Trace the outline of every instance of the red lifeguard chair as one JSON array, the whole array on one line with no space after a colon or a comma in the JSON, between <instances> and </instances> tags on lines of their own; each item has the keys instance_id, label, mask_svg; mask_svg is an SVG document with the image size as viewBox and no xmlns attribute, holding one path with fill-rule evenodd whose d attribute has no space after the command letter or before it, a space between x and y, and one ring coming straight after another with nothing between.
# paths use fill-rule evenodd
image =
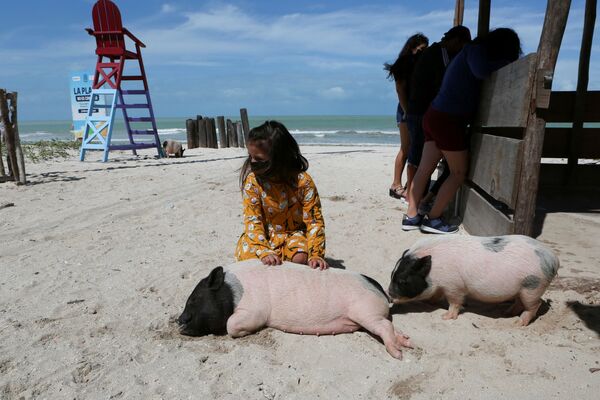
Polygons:
<instances>
[{"instance_id":1,"label":"red lifeguard chair","mask_svg":"<svg viewBox=\"0 0 600 400\"><path fill-rule=\"evenodd\" d=\"M144 43L123 27L120 12L117 6L111 0L98 0L92 10L94 29L86 28L87 32L96 38L96 51L97 59L92 90L83 138L80 156L80 161L84 160L86 150L104 150L103 161L107 161L109 150L132 150L135 156L137 149L150 148L156 148L160 157L162 152L141 52L141 48L146 47ZM116 108L122 110L129 141L129 144L111 145L112 130L114 119L114 112ZM139 73L124 75L126 61L137 63ZM92 115L94 110L100 108L106 108L110 111L108 116L97 117ZM142 123L151 124L149 129L132 129L133 123ZM133 139L140 136L152 137L154 142L137 142ZM126 49L126 37L135 43L135 52ZM125 101L125 95L129 101L135 95L138 99L143 96L143 101L135 103ZM101 95L107 98L112 96L112 101L108 100L105 105L98 101ZM132 116L134 109L148 115L140 116ZM131 87L123 88L121 84L125 81L131 81ZM134 87L135 83L142 83L144 88Z\"/></svg>"}]
</instances>

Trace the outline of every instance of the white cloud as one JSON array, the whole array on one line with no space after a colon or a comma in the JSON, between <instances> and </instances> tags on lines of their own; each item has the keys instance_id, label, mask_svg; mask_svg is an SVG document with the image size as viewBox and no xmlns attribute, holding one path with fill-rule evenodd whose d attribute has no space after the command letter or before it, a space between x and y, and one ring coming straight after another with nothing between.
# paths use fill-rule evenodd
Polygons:
<instances>
[{"instance_id":1,"label":"white cloud","mask_svg":"<svg viewBox=\"0 0 600 400\"><path fill-rule=\"evenodd\" d=\"M343 87L337 86L336 86L321 91L320 94L323 98L330 99L342 99L347 97L347 94Z\"/></svg>"},{"instance_id":2,"label":"white cloud","mask_svg":"<svg viewBox=\"0 0 600 400\"><path fill-rule=\"evenodd\" d=\"M161 12L164 13L171 13L175 11L176 11L176 7L168 3L166 3L161 6Z\"/></svg>"}]
</instances>

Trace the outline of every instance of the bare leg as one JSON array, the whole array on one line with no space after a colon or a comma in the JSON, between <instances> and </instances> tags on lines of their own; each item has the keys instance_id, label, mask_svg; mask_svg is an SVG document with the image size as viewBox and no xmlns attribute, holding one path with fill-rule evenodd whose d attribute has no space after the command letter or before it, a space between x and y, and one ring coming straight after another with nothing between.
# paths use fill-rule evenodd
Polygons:
<instances>
[{"instance_id":1,"label":"bare leg","mask_svg":"<svg viewBox=\"0 0 600 400\"><path fill-rule=\"evenodd\" d=\"M413 181L418 167L412 164L407 164L407 170L406 191L406 198L408 201L410 190L411 190Z\"/></svg>"},{"instance_id":2,"label":"bare leg","mask_svg":"<svg viewBox=\"0 0 600 400\"><path fill-rule=\"evenodd\" d=\"M405 164L407 159L410 140L407 124L403 122L399 124L400 138L401 142L401 146L399 151L396 157L394 167L394 175L393 182L391 188L395 189L402 186L402 176Z\"/></svg>"},{"instance_id":3,"label":"bare leg","mask_svg":"<svg viewBox=\"0 0 600 400\"><path fill-rule=\"evenodd\" d=\"M439 218L450 201L451 201L457 190L462 184L464 182L468 167L468 150L462 151L442 151L443 154L448 164L450 174L441 187L429 213L430 219Z\"/></svg>"},{"instance_id":4,"label":"bare leg","mask_svg":"<svg viewBox=\"0 0 600 400\"><path fill-rule=\"evenodd\" d=\"M436 167L438 162L441 158L442 154L433 141L427 141L424 146L421 161L415 175L409 193L409 206L406 214L410 217L414 217L417 215L418 207L430 177Z\"/></svg>"}]
</instances>

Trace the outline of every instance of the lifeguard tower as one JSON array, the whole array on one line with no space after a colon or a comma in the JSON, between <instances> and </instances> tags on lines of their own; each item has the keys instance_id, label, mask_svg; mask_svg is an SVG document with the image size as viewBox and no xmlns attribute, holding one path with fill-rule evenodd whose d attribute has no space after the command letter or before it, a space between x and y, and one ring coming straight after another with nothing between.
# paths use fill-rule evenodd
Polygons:
<instances>
[{"instance_id":1,"label":"lifeguard tower","mask_svg":"<svg viewBox=\"0 0 600 400\"><path fill-rule=\"evenodd\" d=\"M108 155L111 150L130 150L137 156L137 149L156 148L159 156L163 156L141 52L141 48L146 47L143 43L123 26L119 9L111 0L97 0L92 12L94 29L86 28L87 32L96 38L96 52L97 58L91 95L81 145L80 158L83 162L87 150L103 150L103 162L108 161ZM116 109L122 110L129 143L121 144L111 144ZM135 45L135 52L127 50L125 40L126 35ZM93 115L94 110L104 107L107 111L105 116ZM133 63L137 63L138 70L133 75L129 70L137 66ZM126 60L128 65L133 64L125 75ZM104 96L104 103L99 103L100 96ZM140 128L139 124L146 124L145 129ZM129 82L125 87L124 81Z\"/></svg>"}]
</instances>

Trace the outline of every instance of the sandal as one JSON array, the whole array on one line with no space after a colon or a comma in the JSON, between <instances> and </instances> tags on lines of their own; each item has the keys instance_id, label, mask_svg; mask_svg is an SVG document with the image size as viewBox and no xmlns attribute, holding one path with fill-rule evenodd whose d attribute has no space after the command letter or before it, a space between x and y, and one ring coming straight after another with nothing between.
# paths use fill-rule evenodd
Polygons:
<instances>
[{"instance_id":1,"label":"sandal","mask_svg":"<svg viewBox=\"0 0 600 400\"><path fill-rule=\"evenodd\" d=\"M394 198L399 199L406 199L406 189L405 187L398 186L398 187L389 189L389 195Z\"/></svg>"}]
</instances>

